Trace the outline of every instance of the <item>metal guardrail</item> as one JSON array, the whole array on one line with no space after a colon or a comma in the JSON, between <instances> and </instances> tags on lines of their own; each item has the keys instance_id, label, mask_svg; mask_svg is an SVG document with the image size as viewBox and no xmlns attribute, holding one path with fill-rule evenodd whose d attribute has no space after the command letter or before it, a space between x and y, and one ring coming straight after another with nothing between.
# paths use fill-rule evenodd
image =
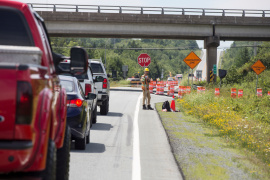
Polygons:
<instances>
[{"instance_id":1,"label":"metal guardrail","mask_svg":"<svg viewBox=\"0 0 270 180\"><path fill-rule=\"evenodd\" d=\"M50 4L32 3L28 3L34 10L39 11L65 12L81 12L104 13L116 13L143 14L150 14L173 15L189 15L212 16L225 16L260 17L270 17L270 10L266 10L244 9L222 9L200 8L188 8L166 7L149 7L127 6L121 6L89 5L83 5L61 4Z\"/></svg>"}]
</instances>

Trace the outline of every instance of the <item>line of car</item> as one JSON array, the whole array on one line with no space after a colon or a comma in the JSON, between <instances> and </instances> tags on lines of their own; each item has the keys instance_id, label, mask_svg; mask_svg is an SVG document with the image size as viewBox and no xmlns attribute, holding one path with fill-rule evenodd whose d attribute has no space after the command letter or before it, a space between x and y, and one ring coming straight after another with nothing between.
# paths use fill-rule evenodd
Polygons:
<instances>
[{"instance_id":1,"label":"line of car","mask_svg":"<svg viewBox=\"0 0 270 180\"><path fill-rule=\"evenodd\" d=\"M75 141L75 149L85 150L86 144L90 144L90 129L97 121L97 106L100 106L100 114L105 115L108 113L109 109L110 84L107 75L106 71L103 64L101 60L93 60L89 59L88 61L89 65L86 73L78 75L73 75L69 73L64 73L59 76L62 87L66 89L67 95L67 123L71 130L71 139ZM70 60L65 60L59 64L59 68L65 70L70 69Z\"/></svg>"},{"instance_id":2,"label":"line of car","mask_svg":"<svg viewBox=\"0 0 270 180\"><path fill-rule=\"evenodd\" d=\"M43 19L28 4L14 0L0 0L0 21L1 25L0 32L0 117L0 179L18 179L69 180L70 145L71 139L75 139L75 146L79 149L84 149L86 145L90 140L90 130L91 124L97 122L96 115L97 106L100 106L101 114L107 114L109 110L109 81L103 65L100 60L99 63L104 73L100 73L96 66L91 70L92 61L88 60L87 52L82 47L72 47L70 50L70 55L68 68L61 68L61 65L65 66L66 57L53 51L48 33Z\"/></svg>"}]
</instances>

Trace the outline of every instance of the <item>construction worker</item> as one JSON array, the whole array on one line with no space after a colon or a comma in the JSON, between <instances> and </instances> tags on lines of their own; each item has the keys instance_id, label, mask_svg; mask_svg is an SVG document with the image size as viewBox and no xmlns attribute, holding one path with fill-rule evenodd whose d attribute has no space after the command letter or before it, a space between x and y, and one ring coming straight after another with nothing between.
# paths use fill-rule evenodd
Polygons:
<instances>
[{"instance_id":1,"label":"construction worker","mask_svg":"<svg viewBox=\"0 0 270 180\"><path fill-rule=\"evenodd\" d=\"M143 107L144 111L146 109L153 110L153 109L150 104L150 100L151 98L149 90L149 87L150 79L148 75L149 71L148 67L147 69L146 67L144 73L141 77L142 86L143 94ZM145 103L146 99L147 97L147 109Z\"/></svg>"}]
</instances>

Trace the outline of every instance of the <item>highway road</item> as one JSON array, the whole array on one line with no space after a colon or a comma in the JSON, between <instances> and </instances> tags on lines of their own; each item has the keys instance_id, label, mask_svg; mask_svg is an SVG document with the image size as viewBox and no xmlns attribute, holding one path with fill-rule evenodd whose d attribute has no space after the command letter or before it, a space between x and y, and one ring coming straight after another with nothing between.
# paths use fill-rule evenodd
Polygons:
<instances>
[{"instance_id":1,"label":"highway road","mask_svg":"<svg viewBox=\"0 0 270 180\"><path fill-rule=\"evenodd\" d=\"M155 110L142 110L142 94L139 88L126 88L124 89L119 88L111 90L110 103L110 111L107 116L98 115L97 124L94 124L91 130L91 143L87 145L86 151L74 150L74 143L72 143L70 169L70 180L87 180L91 179L98 180L154 180L181 180L182 178L171 151L166 134ZM165 96L151 95L152 99L152 108L156 102L162 102L170 98Z\"/></svg>"},{"instance_id":2,"label":"highway road","mask_svg":"<svg viewBox=\"0 0 270 180\"><path fill-rule=\"evenodd\" d=\"M200 62L196 68L196 70L202 70L202 80L206 80L206 49L202 49L201 57L200 57L202 61ZM223 51L219 49L217 51L217 69L220 68L218 67L220 58ZM196 76L196 71L194 71L194 75Z\"/></svg>"}]
</instances>

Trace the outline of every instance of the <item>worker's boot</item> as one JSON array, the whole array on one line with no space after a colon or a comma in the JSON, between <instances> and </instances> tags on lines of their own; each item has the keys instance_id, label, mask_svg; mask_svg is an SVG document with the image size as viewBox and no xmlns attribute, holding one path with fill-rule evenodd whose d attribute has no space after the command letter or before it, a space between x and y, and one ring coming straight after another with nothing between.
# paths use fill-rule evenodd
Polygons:
<instances>
[{"instance_id":1,"label":"worker's boot","mask_svg":"<svg viewBox=\"0 0 270 180\"><path fill-rule=\"evenodd\" d=\"M143 104L143 109L146 110L147 109L145 104L144 106Z\"/></svg>"},{"instance_id":2,"label":"worker's boot","mask_svg":"<svg viewBox=\"0 0 270 180\"><path fill-rule=\"evenodd\" d=\"M148 110L152 110L154 109L150 106L152 105L149 105L147 106Z\"/></svg>"}]
</instances>

